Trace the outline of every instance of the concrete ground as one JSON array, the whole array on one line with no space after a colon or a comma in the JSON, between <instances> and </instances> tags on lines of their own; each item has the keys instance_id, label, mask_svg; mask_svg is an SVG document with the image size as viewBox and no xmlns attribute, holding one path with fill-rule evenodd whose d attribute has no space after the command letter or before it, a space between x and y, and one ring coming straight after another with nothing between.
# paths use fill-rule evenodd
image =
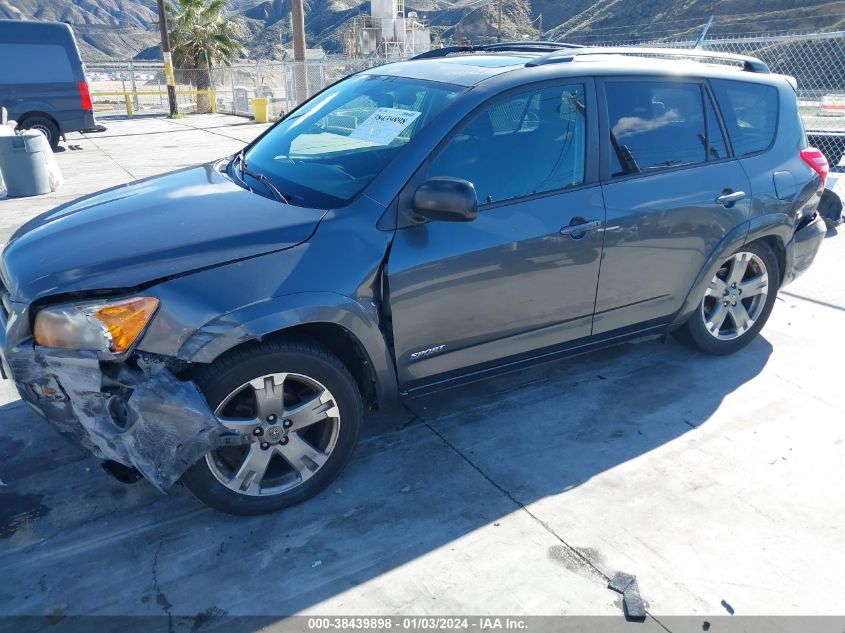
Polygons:
<instances>
[{"instance_id":1,"label":"concrete ground","mask_svg":"<svg viewBox=\"0 0 845 633\"><path fill-rule=\"evenodd\" d=\"M568 614L621 616L620 596L605 587L617 569L636 575L650 614L648 630L707 630L704 621L717 615L845 615L842 570L845 566L845 404L842 399L845 307L845 240L831 231L812 270L781 294L763 334L740 354L724 358L701 356L671 341L628 344L587 356L559 361L408 402L407 407L371 416L359 450L343 476L318 498L273 516L243 518L221 515L203 507L178 485L164 497L144 481L125 487L102 472L97 460L67 443L22 404L7 381L0 391L0 615L148 615L191 616L200 628L218 615L262 615L270 625L285 614ZM158 118L110 121L107 133L73 136L57 158L67 181L62 191L42 198L0 201L0 238L36 213L84 193L233 152L263 128L243 120L211 115L172 121Z\"/></svg>"}]
</instances>

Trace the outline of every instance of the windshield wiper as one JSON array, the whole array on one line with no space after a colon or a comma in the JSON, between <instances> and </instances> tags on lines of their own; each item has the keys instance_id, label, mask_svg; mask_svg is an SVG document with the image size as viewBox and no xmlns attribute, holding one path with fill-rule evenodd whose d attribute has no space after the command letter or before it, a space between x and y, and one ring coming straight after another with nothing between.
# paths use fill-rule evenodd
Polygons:
<instances>
[{"instance_id":1,"label":"windshield wiper","mask_svg":"<svg viewBox=\"0 0 845 633\"><path fill-rule=\"evenodd\" d=\"M245 175L261 182L274 196L277 200L286 204L291 204L289 197L282 193L269 179L264 173L255 173L248 170L245 159L243 150L235 156L234 162L238 163L240 168L239 176L241 180L247 187L251 191L253 191L246 182L244 178Z\"/></svg>"}]
</instances>

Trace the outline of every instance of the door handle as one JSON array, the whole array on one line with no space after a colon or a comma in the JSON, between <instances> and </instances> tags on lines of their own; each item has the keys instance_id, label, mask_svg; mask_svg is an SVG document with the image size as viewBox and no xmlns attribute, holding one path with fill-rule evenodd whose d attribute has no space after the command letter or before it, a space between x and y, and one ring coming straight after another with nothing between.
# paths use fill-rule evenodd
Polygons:
<instances>
[{"instance_id":1,"label":"door handle","mask_svg":"<svg viewBox=\"0 0 845 633\"><path fill-rule=\"evenodd\" d=\"M733 204L745 198L747 194L742 191L731 192L727 191L715 199L715 203L728 207L733 206Z\"/></svg>"},{"instance_id":2,"label":"door handle","mask_svg":"<svg viewBox=\"0 0 845 633\"><path fill-rule=\"evenodd\" d=\"M560 229L560 234L570 236L574 239L580 239L589 231L599 229L602 225L602 221L598 220L594 220L592 221L585 221L568 225Z\"/></svg>"}]
</instances>

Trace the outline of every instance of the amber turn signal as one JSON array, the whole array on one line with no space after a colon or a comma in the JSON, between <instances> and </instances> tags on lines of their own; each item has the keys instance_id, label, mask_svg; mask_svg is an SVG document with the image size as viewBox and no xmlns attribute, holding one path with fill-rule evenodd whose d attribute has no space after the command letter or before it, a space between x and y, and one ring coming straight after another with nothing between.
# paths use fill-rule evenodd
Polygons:
<instances>
[{"instance_id":1,"label":"amber turn signal","mask_svg":"<svg viewBox=\"0 0 845 633\"><path fill-rule=\"evenodd\" d=\"M141 297L94 307L90 314L103 324L110 334L111 340L111 351L118 354L122 353L128 350L149 322L158 307L159 301L151 297Z\"/></svg>"}]
</instances>

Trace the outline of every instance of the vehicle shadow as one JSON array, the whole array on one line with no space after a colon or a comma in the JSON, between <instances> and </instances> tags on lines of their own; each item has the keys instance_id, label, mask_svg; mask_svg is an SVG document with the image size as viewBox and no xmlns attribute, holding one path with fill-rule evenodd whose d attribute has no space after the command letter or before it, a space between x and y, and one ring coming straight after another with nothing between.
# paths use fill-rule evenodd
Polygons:
<instances>
[{"instance_id":1,"label":"vehicle shadow","mask_svg":"<svg viewBox=\"0 0 845 633\"><path fill-rule=\"evenodd\" d=\"M231 517L204 508L178 485L165 497L144 482L125 487L99 471L99 462L63 441L19 401L0 408L0 558L0 615L47 615L60 603L68 614L188 616L207 631L217 616L267 616L238 624L226 618L225 630L254 630L284 615L315 608L332 597L342 612L374 611L355 589L418 558L436 556L470 534L505 521L522 507L563 494L608 470L661 447L706 423L726 396L763 371L772 349L762 337L730 358L696 355L675 343L641 342L543 365L410 401L403 408L371 415L357 455L339 480L321 495L293 509L269 517ZM401 612L402 604L387 586L375 590L384 611ZM507 595L509 580L503 570L502 595ZM143 624L120 621L120 631ZM474 570L454 568L454 574L472 574Z\"/></svg>"}]
</instances>

